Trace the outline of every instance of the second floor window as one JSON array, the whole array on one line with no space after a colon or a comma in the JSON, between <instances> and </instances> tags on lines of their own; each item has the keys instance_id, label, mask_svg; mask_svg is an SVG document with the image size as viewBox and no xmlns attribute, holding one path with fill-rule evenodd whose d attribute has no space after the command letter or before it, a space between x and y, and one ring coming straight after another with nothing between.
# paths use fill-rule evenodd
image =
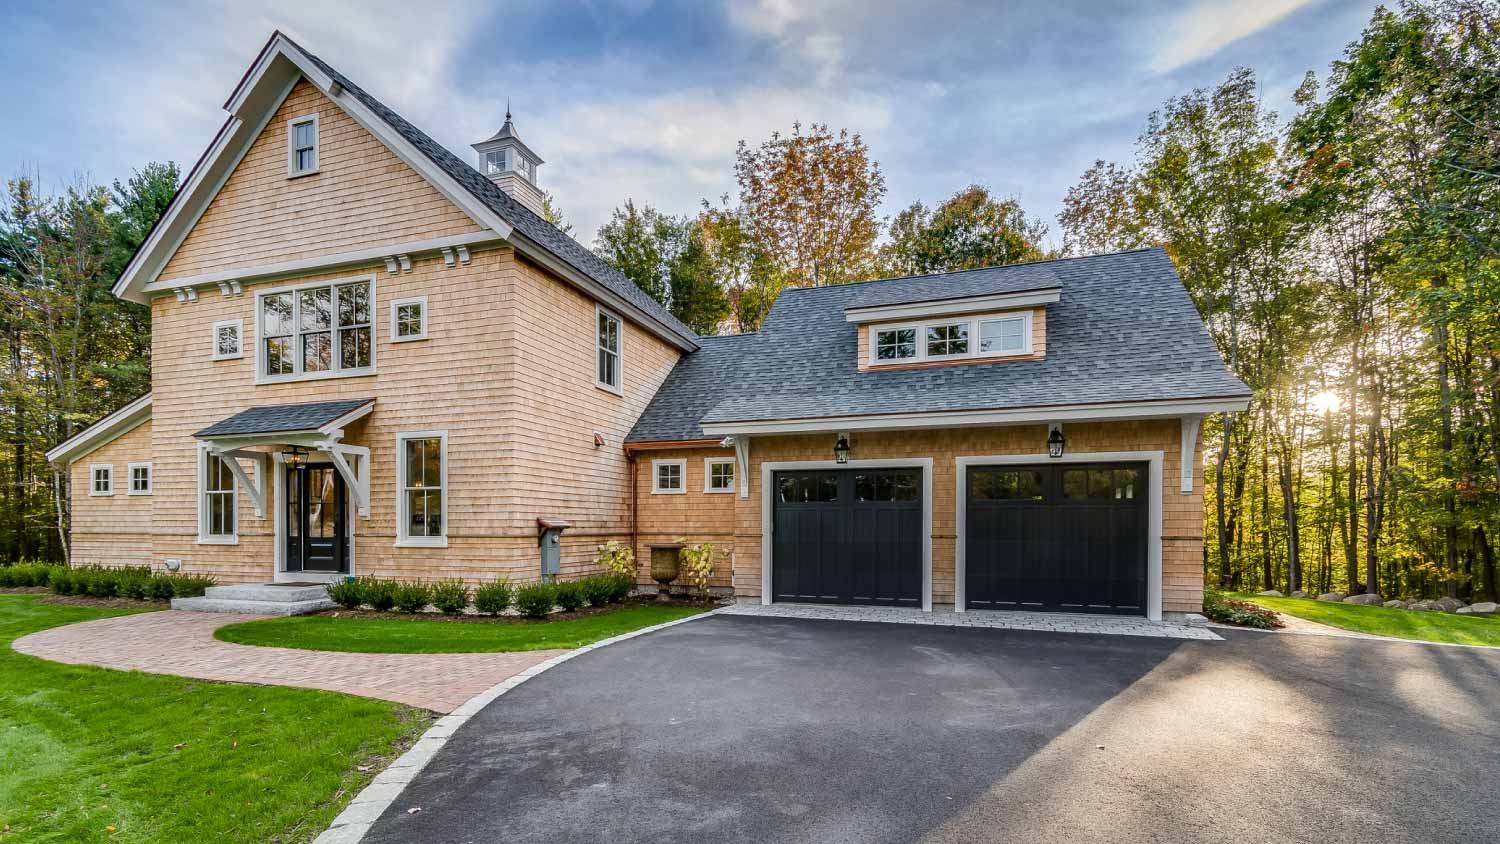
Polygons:
<instances>
[{"instance_id":1,"label":"second floor window","mask_svg":"<svg viewBox=\"0 0 1500 844\"><path fill-rule=\"evenodd\" d=\"M288 176L294 176L309 174L318 171L318 120L316 114L304 117L291 119L288 125Z\"/></svg>"},{"instance_id":2,"label":"second floor window","mask_svg":"<svg viewBox=\"0 0 1500 844\"><path fill-rule=\"evenodd\" d=\"M597 370L596 377L598 386L616 392L622 391L621 366L621 324L618 318L601 309L597 313Z\"/></svg>"},{"instance_id":3,"label":"second floor window","mask_svg":"<svg viewBox=\"0 0 1500 844\"><path fill-rule=\"evenodd\" d=\"M322 374L360 374L372 368L372 281L365 279L352 282L307 286L292 290L263 294L260 298L261 343L260 364L262 377L284 379Z\"/></svg>"}]
</instances>

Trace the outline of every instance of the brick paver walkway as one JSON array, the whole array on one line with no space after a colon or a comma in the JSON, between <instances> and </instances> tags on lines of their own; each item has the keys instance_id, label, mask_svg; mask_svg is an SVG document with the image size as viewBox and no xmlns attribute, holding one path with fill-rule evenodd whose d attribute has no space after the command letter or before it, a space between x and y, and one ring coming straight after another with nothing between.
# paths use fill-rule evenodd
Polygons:
<instances>
[{"instance_id":1,"label":"brick paver walkway","mask_svg":"<svg viewBox=\"0 0 1500 844\"><path fill-rule=\"evenodd\" d=\"M96 620L44 630L15 640L12 647L19 652L59 662L232 682L314 688L388 700L444 713L452 712L470 698L564 651L550 650L507 653L439 654L371 654L332 652L239 645L215 640L212 634L218 627L265 617L253 615L164 611Z\"/></svg>"},{"instance_id":2,"label":"brick paver walkway","mask_svg":"<svg viewBox=\"0 0 1500 844\"><path fill-rule=\"evenodd\" d=\"M747 615L830 620L915 624L959 627L1136 636L1160 638L1219 640L1223 638L1208 628L1175 623L1153 622L1141 617L1043 612L974 610L958 613L950 609L927 612L913 608L777 603L766 606L754 601L744 600L717 611L721 614Z\"/></svg>"}]
</instances>

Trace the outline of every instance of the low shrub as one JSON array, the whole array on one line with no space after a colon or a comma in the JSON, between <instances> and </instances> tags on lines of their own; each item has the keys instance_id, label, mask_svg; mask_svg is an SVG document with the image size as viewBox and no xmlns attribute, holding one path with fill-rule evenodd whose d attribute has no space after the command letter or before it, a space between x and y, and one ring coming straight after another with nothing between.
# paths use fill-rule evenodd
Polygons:
<instances>
[{"instance_id":1,"label":"low shrub","mask_svg":"<svg viewBox=\"0 0 1500 844\"><path fill-rule=\"evenodd\" d=\"M148 578L146 588L148 598L155 600L168 600L175 596L175 584L172 576L164 574L155 574Z\"/></svg>"},{"instance_id":2,"label":"low shrub","mask_svg":"<svg viewBox=\"0 0 1500 844\"><path fill-rule=\"evenodd\" d=\"M1212 621L1262 629L1273 629L1285 626L1279 614L1272 610L1247 602L1226 598L1217 590L1210 587L1205 589L1203 604L1203 614Z\"/></svg>"},{"instance_id":3,"label":"low shrub","mask_svg":"<svg viewBox=\"0 0 1500 844\"><path fill-rule=\"evenodd\" d=\"M578 610L583 604L585 599L581 584L577 581L566 581L555 584L556 603L564 610L570 612Z\"/></svg>"},{"instance_id":4,"label":"low shrub","mask_svg":"<svg viewBox=\"0 0 1500 844\"><path fill-rule=\"evenodd\" d=\"M476 610L480 613L490 615L498 615L504 612L511 604L514 596L514 589L508 580L503 579L481 585L474 591L473 600Z\"/></svg>"},{"instance_id":5,"label":"low shrub","mask_svg":"<svg viewBox=\"0 0 1500 844\"><path fill-rule=\"evenodd\" d=\"M203 595L208 588L216 584L216 579L210 576L196 575L173 574L168 576L171 581L173 596L178 597L198 597Z\"/></svg>"},{"instance_id":6,"label":"low shrub","mask_svg":"<svg viewBox=\"0 0 1500 844\"><path fill-rule=\"evenodd\" d=\"M711 543L705 542L698 545L687 545L684 537L677 540L684 544L680 552L680 556L690 581L697 590L699 595L708 595L708 582L714 572L714 547Z\"/></svg>"},{"instance_id":7,"label":"low shrub","mask_svg":"<svg viewBox=\"0 0 1500 844\"><path fill-rule=\"evenodd\" d=\"M356 609L364 603L364 582L357 578L352 578L330 583L327 588L329 599L345 609Z\"/></svg>"},{"instance_id":8,"label":"low shrub","mask_svg":"<svg viewBox=\"0 0 1500 844\"><path fill-rule=\"evenodd\" d=\"M50 575L48 584L54 593L60 595L72 595L78 580L75 570L68 568L64 568Z\"/></svg>"},{"instance_id":9,"label":"low shrub","mask_svg":"<svg viewBox=\"0 0 1500 844\"><path fill-rule=\"evenodd\" d=\"M136 600L145 600L149 598L152 575L147 571L133 570L122 576L119 583L118 594L122 597L130 598Z\"/></svg>"},{"instance_id":10,"label":"low shrub","mask_svg":"<svg viewBox=\"0 0 1500 844\"><path fill-rule=\"evenodd\" d=\"M0 566L0 587L13 588L43 587L48 585L51 574L57 570L66 570L65 566L58 564L22 562L6 566Z\"/></svg>"},{"instance_id":11,"label":"low shrub","mask_svg":"<svg viewBox=\"0 0 1500 844\"><path fill-rule=\"evenodd\" d=\"M433 586L431 603L445 615L459 615L467 608L470 596L470 591L463 581L454 579L440 582Z\"/></svg>"},{"instance_id":12,"label":"low shrub","mask_svg":"<svg viewBox=\"0 0 1500 844\"><path fill-rule=\"evenodd\" d=\"M87 593L90 597L103 598L117 597L122 572L118 570L103 568L83 569L86 574L84 579Z\"/></svg>"},{"instance_id":13,"label":"low shrub","mask_svg":"<svg viewBox=\"0 0 1500 844\"><path fill-rule=\"evenodd\" d=\"M397 581L373 577L365 577L362 592L363 601L375 610L384 612L392 609L395 605L398 586Z\"/></svg>"},{"instance_id":14,"label":"low shrub","mask_svg":"<svg viewBox=\"0 0 1500 844\"><path fill-rule=\"evenodd\" d=\"M616 540L611 541L598 547L600 553L596 562L606 573L610 574L634 576L636 569L636 564L634 551L631 547Z\"/></svg>"},{"instance_id":15,"label":"low shrub","mask_svg":"<svg viewBox=\"0 0 1500 844\"><path fill-rule=\"evenodd\" d=\"M520 586L515 590L514 604L520 614L529 618L545 618L557 603L557 588L551 583L537 583Z\"/></svg>"},{"instance_id":16,"label":"low shrub","mask_svg":"<svg viewBox=\"0 0 1500 844\"><path fill-rule=\"evenodd\" d=\"M611 588L609 599L610 603L619 603L629 596L635 585L635 577L631 574L616 574L608 576Z\"/></svg>"},{"instance_id":17,"label":"low shrub","mask_svg":"<svg viewBox=\"0 0 1500 844\"><path fill-rule=\"evenodd\" d=\"M588 577L578 581L579 586L587 603L593 607L603 607L608 603L614 590L614 586L611 575L598 575Z\"/></svg>"},{"instance_id":18,"label":"low shrub","mask_svg":"<svg viewBox=\"0 0 1500 844\"><path fill-rule=\"evenodd\" d=\"M412 582L400 584L395 591L395 606L399 611L407 613L417 613L423 611L427 605L431 603L432 595L431 588L425 583Z\"/></svg>"}]
</instances>

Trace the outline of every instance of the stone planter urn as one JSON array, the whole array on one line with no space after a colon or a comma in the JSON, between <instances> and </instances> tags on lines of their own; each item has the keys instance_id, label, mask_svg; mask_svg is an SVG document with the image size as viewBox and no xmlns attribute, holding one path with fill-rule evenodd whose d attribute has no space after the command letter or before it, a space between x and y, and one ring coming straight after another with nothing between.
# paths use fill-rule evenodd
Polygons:
<instances>
[{"instance_id":1,"label":"stone planter urn","mask_svg":"<svg viewBox=\"0 0 1500 844\"><path fill-rule=\"evenodd\" d=\"M670 600L671 585L680 575L680 545L651 546L651 563L650 572L652 579L658 583L658 598L663 601Z\"/></svg>"}]
</instances>

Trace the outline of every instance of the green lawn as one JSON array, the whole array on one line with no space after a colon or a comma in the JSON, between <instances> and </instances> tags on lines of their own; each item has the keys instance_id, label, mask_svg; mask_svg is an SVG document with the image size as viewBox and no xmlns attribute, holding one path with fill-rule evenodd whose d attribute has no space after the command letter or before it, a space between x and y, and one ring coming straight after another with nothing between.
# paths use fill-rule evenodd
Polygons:
<instances>
[{"instance_id":1,"label":"green lawn","mask_svg":"<svg viewBox=\"0 0 1500 844\"><path fill-rule=\"evenodd\" d=\"M366 653L444 653L522 651L549 649L570 649L652 625L683 618L705 611L697 607L638 605L586 617L554 621L503 621L492 623L468 623L419 618L368 618L319 615L261 620L222 627L214 633L218 639L241 644Z\"/></svg>"},{"instance_id":2,"label":"green lawn","mask_svg":"<svg viewBox=\"0 0 1500 844\"><path fill-rule=\"evenodd\" d=\"M388 760L399 741L412 739L431 724L430 714L397 704L311 690L236 685L53 663L14 652L10 640L37 630L129 612L38 603L34 595L4 595L0 597L0 842L307 842L316 836Z\"/></svg>"},{"instance_id":3,"label":"green lawn","mask_svg":"<svg viewBox=\"0 0 1500 844\"><path fill-rule=\"evenodd\" d=\"M1280 598L1245 595L1239 597L1283 613L1327 625L1357 632L1415 640L1473 645L1500 646L1500 618L1355 605L1294 598Z\"/></svg>"}]
</instances>

